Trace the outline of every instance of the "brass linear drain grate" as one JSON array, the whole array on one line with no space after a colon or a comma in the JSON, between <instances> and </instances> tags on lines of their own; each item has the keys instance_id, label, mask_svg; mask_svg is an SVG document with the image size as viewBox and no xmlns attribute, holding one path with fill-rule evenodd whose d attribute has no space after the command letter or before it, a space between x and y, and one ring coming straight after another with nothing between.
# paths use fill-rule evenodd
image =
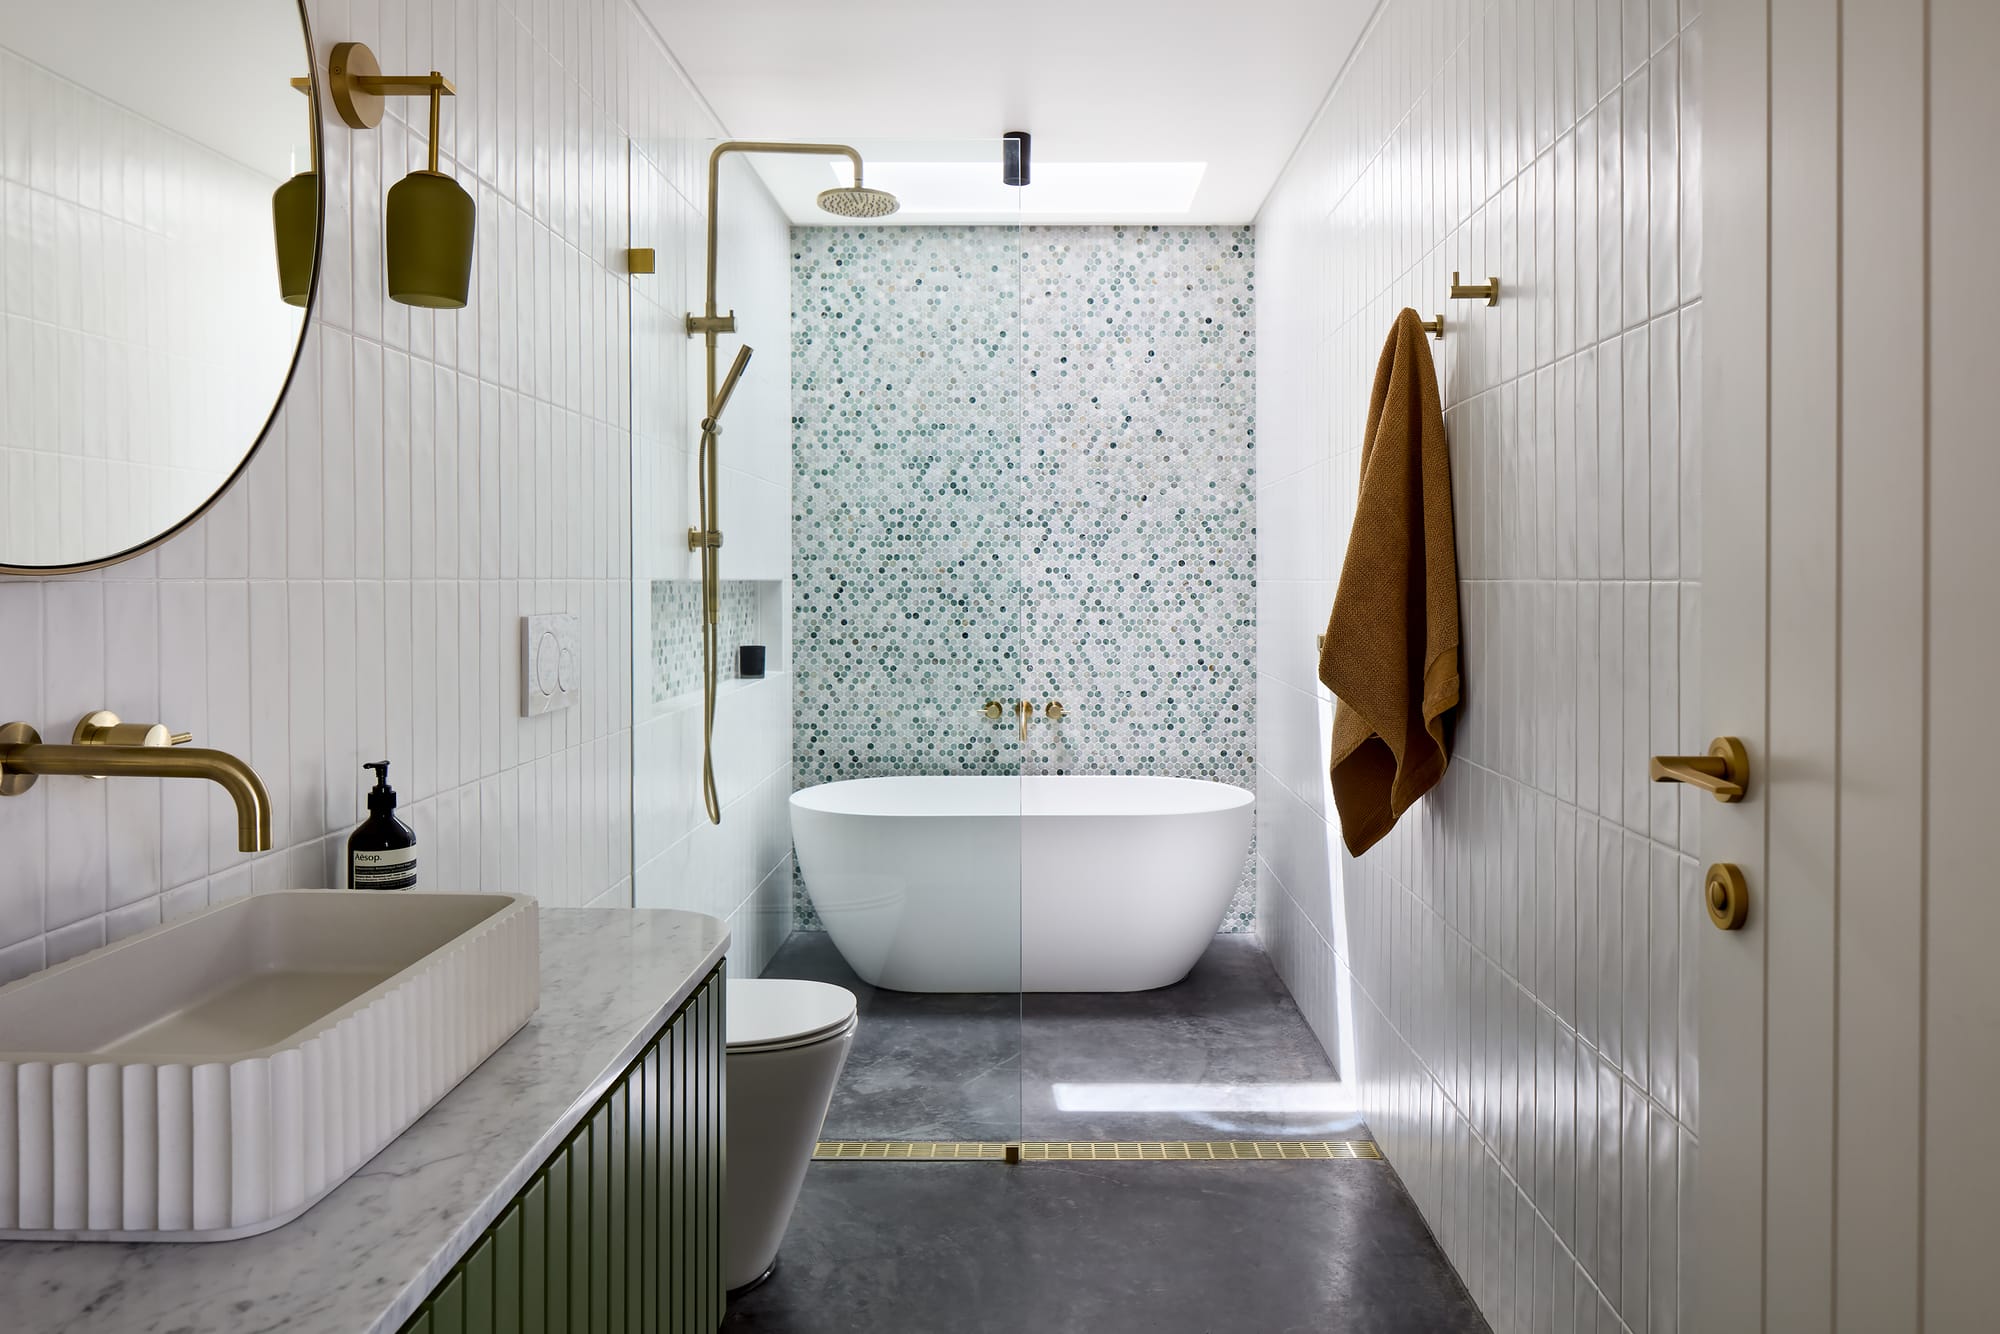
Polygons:
<instances>
[{"instance_id":1,"label":"brass linear drain grate","mask_svg":"<svg viewBox=\"0 0 2000 1334\"><path fill-rule=\"evenodd\" d=\"M820 1141L813 1157L820 1161L894 1161L898 1162L981 1161L1063 1162L1068 1161L1204 1162L1376 1160L1382 1157L1375 1143L1368 1140L1251 1140L1243 1141L1098 1141L1005 1143L992 1142Z\"/></svg>"},{"instance_id":2,"label":"brass linear drain grate","mask_svg":"<svg viewBox=\"0 0 2000 1334\"><path fill-rule=\"evenodd\" d=\"M931 1161L950 1161L1005 1160L1007 1146L1004 1142L913 1142L891 1141L821 1141L816 1146L814 1160Z\"/></svg>"}]
</instances>

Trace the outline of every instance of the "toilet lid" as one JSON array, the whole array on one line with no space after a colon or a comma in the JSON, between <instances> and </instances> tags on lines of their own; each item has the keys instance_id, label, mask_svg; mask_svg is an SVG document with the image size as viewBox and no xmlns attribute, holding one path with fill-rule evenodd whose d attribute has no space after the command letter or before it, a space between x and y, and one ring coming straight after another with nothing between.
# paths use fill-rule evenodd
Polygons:
<instances>
[{"instance_id":1,"label":"toilet lid","mask_svg":"<svg viewBox=\"0 0 2000 1334\"><path fill-rule=\"evenodd\" d=\"M789 979L730 979L727 984L726 1046L731 1050L797 1045L839 1032L855 1019L857 1007L855 996L846 989L826 983Z\"/></svg>"}]
</instances>

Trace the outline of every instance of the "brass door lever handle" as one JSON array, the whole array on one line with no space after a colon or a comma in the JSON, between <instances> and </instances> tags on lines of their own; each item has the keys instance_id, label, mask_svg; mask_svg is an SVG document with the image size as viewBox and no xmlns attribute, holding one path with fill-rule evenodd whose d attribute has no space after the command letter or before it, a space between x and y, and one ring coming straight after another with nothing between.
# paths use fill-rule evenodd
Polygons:
<instances>
[{"instance_id":1,"label":"brass door lever handle","mask_svg":"<svg viewBox=\"0 0 2000 1334\"><path fill-rule=\"evenodd\" d=\"M1708 792L1720 802L1729 803L1740 801L1746 793L1750 776L1750 767L1746 748L1737 737L1719 737L1712 741L1707 756L1654 756L1650 765L1651 782L1685 782Z\"/></svg>"}]
</instances>

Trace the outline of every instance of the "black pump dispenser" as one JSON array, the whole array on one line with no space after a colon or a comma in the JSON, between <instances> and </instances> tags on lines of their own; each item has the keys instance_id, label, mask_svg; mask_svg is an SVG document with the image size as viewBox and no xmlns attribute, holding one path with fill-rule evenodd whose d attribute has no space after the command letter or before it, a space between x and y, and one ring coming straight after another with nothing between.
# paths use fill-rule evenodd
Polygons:
<instances>
[{"instance_id":1,"label":"black pump dispenser","mask_svg":"<svg viewBox=\"0 0 2000 1334\"><path fill-rule=\"evenodd\" d=\"M348 888L371 890L405 890L415 888L417 881L417 842L414 830L394 815L398 797L387 781L389 762L385 760L363 765L376 773L376 784L367 794L368 819L355 829L348 842Z\"/></svg>"}]
</instances>

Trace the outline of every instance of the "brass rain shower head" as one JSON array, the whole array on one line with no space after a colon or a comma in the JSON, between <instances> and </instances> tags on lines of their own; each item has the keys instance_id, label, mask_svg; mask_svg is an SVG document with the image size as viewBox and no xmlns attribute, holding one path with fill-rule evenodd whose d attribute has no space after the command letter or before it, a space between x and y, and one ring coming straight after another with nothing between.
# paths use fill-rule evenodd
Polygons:
<instances>
[{"instance_id":1,"label":"brass rain shower head","mask_svg":"<svg viewBox=\"0 0 2000 1334\"><path fill-rule=\"evenodd\" d=\"M888 192L856 184L850 187L830 188L819 193L816 199L817 206L826 213L845 218L880 218L896 213L900 206L896 196Z\"/></svg>"}]
</instances>

